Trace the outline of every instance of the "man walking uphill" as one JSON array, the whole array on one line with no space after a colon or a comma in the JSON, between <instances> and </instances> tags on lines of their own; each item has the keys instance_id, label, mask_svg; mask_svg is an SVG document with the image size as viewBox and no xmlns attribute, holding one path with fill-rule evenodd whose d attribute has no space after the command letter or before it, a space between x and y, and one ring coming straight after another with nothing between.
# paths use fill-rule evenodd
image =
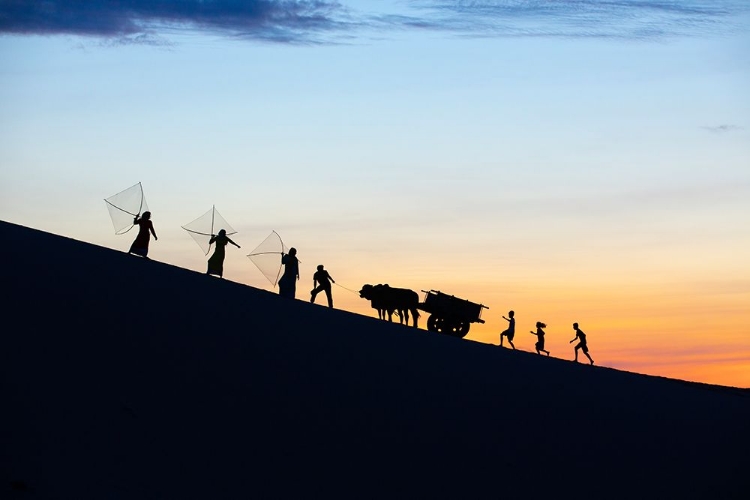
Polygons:
<instances>
[{"instance_id":1,"label":"man walking uphill","mask_svg":"<svg viewBox=\"0 0 750 500\"><path fill-rule=\"evenodd\" d=\"M323 265L318 265L313 277L313 282L314 288L311 292L311 297L310 302L314 304L317 294L323 291L327 297L329 307L333 309L333 304L331 287L331 283L335 283L335 281L325 269Z\"/></svg>"},{"instance_id":2,"label":"man walking uphill","mask_svg":"<svg viewBox=\"0 0 750 500\"><path fill-rule=\"evenodd\" d=\"M578 354L579 348L589 360L592 366L594 363L594 361L589 354L589 352L587 344L586 335L583 331L579 329L578 323L574 323L573 327L576 333L576 337L569 342L571 343L579 339L579 343L574 347L575 353L575 357L574 361L578 363Z\"/></svg>"}]
</instances>

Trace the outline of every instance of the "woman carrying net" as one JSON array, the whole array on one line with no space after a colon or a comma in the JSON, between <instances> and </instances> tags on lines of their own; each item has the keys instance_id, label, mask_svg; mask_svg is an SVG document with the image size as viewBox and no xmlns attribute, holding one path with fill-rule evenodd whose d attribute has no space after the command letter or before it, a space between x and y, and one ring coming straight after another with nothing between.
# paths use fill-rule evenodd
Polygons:
<instances>
[{"instance_id":1,"label":"woman carrying net","mask_svg":"<svg viewBox=\"0 0 750 500\"><path fill-rule=\"evenodd\" d=\"M147 254L149 249L150 235L153 234L155 240L158 240L151 219L151 213L147 211L140 216L135 216L133 224L139 226L139 231L137 236L130 248L128 253L139 255L147 259L148 259Z\"/></svg>"},{"instance_id":2,"label":"woman carrying net","mask_svg":"<svg viewBox=\"0 0 750 500\"><path fill-rule=\"evenodd\" d=\"M215 244L215 249L213 254L208 261L207 275L215 275L223 278L223 265L225 257L225 249L228 243L230 243L238 248L242 248L228 237L225 230L221 229L217 235L212 235L208 244Z\"/></svg>"}]
</instances>

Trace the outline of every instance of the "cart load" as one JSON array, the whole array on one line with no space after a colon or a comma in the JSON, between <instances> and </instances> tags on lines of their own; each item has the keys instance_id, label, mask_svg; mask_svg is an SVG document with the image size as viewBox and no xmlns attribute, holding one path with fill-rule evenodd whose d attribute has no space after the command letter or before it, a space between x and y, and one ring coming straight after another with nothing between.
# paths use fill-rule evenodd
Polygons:
<instances>
[{"instance_id":1,"label":"cart load","mask_svg":"<svg viewBox=\"0 0 750 500\"><path fill-rule=\"evenodd\" d=\"M461 338L465 337L469 330L471 322L485 323L481 318L481 309L490 309L486 306L479 304L434 290L421 290L426 294L424 302L419 303L417 308L430 314L427 321L427 330Z\"/></svg>"}]
</instances>

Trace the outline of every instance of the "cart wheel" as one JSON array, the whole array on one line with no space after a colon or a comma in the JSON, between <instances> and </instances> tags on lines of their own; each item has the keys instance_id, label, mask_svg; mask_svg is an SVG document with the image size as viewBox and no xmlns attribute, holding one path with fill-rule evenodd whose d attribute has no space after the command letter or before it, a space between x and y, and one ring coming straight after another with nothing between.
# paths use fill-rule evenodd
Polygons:
<instances>
[{"instance_id":1,"label":"cart wheel","mask_svg":"<svg viewBox=\"0 0 750 500\"><path fill-rule=\"evenodd\" d=\"M470 322L466 321L458 321L435 316L436 315L429 315L427 322L427 329L430 331L439 333L459 338L463 338L468 333L470 326Z\"/></svg>"},{"instance_id":2,"label":"cart wheel","mask_svg":"<svg viewBox=\"0 0 750 500\"><path fill-rule=\"evenodd\" d=\"M427 323L427 327L428 331L435 332L439 332L438 325L438 318L431 314L428 318Z\"/></svg>"},{"instance_id":3,"label":"cart wheel","mask_svg":"<svg viewBox=\"0 0 750 500\"><path fill-rule=\"evenodd\" d=\"M446 334L457 338L461 338L465 337L468 332L471 324L467 321L446 321L443 328L441 333L445 333Z\"/></svg>"}]
</instances>

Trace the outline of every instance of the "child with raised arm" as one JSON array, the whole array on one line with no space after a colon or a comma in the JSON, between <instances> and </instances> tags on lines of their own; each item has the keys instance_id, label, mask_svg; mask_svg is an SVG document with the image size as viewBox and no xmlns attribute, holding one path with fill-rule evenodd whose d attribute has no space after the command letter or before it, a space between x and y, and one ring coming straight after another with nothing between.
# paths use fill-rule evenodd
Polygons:
<instances>
[{"instance_id":1,"label":"child with raised arm","mask_svg":"<svg viewBox=\"0 0 750 500\"><path fill-rule=\"evenodd\" d=\"M574 323L573 327L576 332L576 337L568 343L571 343L579 339L579 343L575 347L575 357L574 361L578 363L578 352L580 348L583 352L589 360L592 366L594 362L588 352L586 337L585 333L579 329L578 323Z\"/></svg>"},{"instance_id":2,"label":"child with raised arm","mask_svg":"<svg viewBox=\"0 0 750 500\"><path fill-rule=\"evenodd\" d=\"M545 352L548 357L550 352L544 349L545 341L544 337L545 333L543 328L546 328L546 324L538 321L536 324L537 332L530 331L530 333L537 336L538 340L535 345L537 353L541 355L541 352Z\"/></svg>"},{"instance_id":3,"label":"child with raised arm","mask_svg":"<svg viewBox=\"0 0 750 500\"><path fill-rule=\"evenodd\" d=\"M515 351L515 347L512 341L514 337L515 331L515 325L514 312L512 309L508 314L509 318L503 317L509 324L508 328L500 334L500 346L503 347L503 338L507 337L510 345Z\"/></svg>"}]
</instances>

